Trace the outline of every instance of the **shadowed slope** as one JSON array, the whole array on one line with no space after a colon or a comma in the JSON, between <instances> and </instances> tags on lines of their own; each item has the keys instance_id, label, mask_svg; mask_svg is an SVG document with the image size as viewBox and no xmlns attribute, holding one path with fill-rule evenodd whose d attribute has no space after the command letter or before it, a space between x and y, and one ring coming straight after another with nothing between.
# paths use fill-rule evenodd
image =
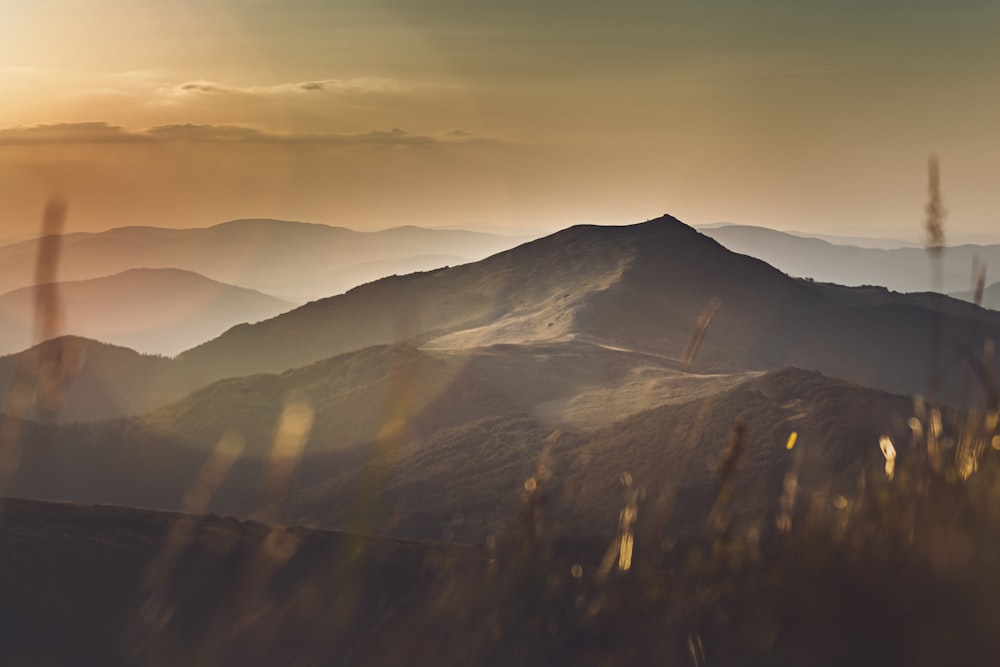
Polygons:
<instances>
[{"instance_id":1,"label":"shadowed slope","mask_svg":"<svg viewBox=\"0 0 1000 667\"><path fill-rule=\"evenodd\" d=\"M188 385L177 378L172 361L164 357L140 354L130 349L72 336L63 336L40 344L18 354L0 357L0 386L5 394L10 391L18 372L18 365L26 362L30 368L34 365L33 359L59 359L72 379L67 383L61 396L58 417L61 421L94 421L127 414L134 414L148 410L149 406L168 402L187 392Z\"/></svg>"},{"instance_id":2,"label":"shadowed slope","mask_svg":"<svg viewBox=\"0 0 1000 667\"><path fill-rule=\"evenodd\" d=\"M428 597L444 573L480 563L482 555L462 547L298 529L277 529L258 523L111 507L99 507L7 500L0 554L0 662L6 665L163 665L168 664L263 665L336 662L346 654L381 655L380 664L399 664L406 650L378 645L388 619L414 608L429 608ZM394 634L396 642L416 645L422 629L415 625ZM171 546L180 549L174 561L163 558ZM176 544L178 534L187 538Z\"/></svg>"}]
</instances>

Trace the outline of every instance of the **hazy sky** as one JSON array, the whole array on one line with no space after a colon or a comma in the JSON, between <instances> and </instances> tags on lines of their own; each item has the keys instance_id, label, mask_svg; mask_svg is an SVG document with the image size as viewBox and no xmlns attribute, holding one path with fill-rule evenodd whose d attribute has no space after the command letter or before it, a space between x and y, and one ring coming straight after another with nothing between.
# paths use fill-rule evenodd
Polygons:
<instances>
[{"instance_id":1,"label":"hazy sky","mask_svg":"<svg viewBox=\"0 0 1000 667\"><path fill-rule=\"evenodd\" d=\"M928 154L939 154L949 229L956 235L1000 233L1000 1L846 0L553 1L537 0L4 0L0 5L0 239L33 234L47 194L55 189L68 195L70 230L129 225L202 226L240 217L280 217L371 229L407 224L489 226L552 229L579 222L628 223L670 212L693 224L732 221L795 230L920 236Z\"/></svg>"}]
</instances>

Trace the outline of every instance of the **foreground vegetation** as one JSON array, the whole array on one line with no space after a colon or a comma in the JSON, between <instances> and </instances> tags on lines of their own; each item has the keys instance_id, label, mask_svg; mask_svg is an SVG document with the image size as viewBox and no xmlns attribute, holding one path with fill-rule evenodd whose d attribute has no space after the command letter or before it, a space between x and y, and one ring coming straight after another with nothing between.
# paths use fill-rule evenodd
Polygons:
<instances>
[{"instance_id":1,"label":"foreground vegetation","mask_svg":"<svg viewBox=\"0 0 1000 667\"><path fill-rule=\"evenodd\" d=\"M732 499L748 466L745 429L738 421L716 467L716 494L706 522L680 525L630 473L620 476L619 531L613 539L567 539L546 522L555 501L550 440L521 491L515 516L478 548L274 527L229 519L9 501L5 507L0 612L4 664L75 664L81 659L108 664L254 664L879 665L995 664L1000 642L994 630L1000 618L1000 447L997 413L942 412L917 403L907 424L909 440L869 443L878 460L863 468L853 493L801 487L799 477L809 444L791 436L781 498L774 516L748 515Z\"/></svg>"}]
</instances>

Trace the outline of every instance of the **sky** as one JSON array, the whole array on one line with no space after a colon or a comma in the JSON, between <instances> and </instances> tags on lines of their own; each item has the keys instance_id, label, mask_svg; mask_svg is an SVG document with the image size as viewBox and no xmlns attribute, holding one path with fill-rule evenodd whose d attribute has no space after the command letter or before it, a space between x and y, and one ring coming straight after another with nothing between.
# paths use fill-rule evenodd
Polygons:
<instances>
[{"instance_id":1,"label":"sky","mask_svg":"<svg viewBox=\"0 0 1000 667\"><path fill-rule=\"evenodd\" d=\"M0 242L34 235L47 197L58 192L68 200L67 231L96 230L128 225L198 227L242 217L274 217L373 230L407 224L547 231L578 223L627 224L670 213L691 224L733 222L806 232L920 238L929 155L939 156L949 238L1000 240L1000 28L1000 4L992 0L842 0L836 3L807 0L616 0L171 0L3 0L0 14Z\"/></svg>"}]
</instances>

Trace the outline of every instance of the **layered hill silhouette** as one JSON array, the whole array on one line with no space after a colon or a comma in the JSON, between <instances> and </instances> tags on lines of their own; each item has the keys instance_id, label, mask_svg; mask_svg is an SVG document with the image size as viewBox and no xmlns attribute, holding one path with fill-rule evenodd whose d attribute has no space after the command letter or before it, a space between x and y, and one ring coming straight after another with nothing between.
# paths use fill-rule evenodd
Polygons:
<instances>
[{"instance_id":1,"label":"layered hill silhouette","mask_svg":"<svg viewBox=\"0 0 1000 667\"><path fill-rule=\"evenodd\" d=\"M595 575L602 557L621 563L616 536L626 515L635 519L636 548L679 563L694 597L704 597L698 568L727 548L715 511L724 479L733 481L726 521L768 545L788 488L797 490L796 524L812 510L847 507L853 497L879 500L917 480L900 473L895 487L873 485L867 497L857 492L881 458L880 438L889 436L907 462L915 399L900 394L922 393L964 404L976 379L993 380L1000 314L935 294L899 294L883 288L850 288L795 279L759 260L734 253L669 216L629 227L575 227L469 265L383 279L254 324L240 325L170 360L70 335L0 359L0 386L7 387L6 407L24 408L23 397L62 385L61 406L0 416L4 496L231 515L238 519L8 500L3 505L1 656L7 662L272 664L293 659L395 664L409 660L468 663L470 646L482 646L482 662L547 664L602 657L610 645L635 662L633 635L658 641L664 626L663 594L674 597L682 577L649 575L647 559L617 580ZM593 601L639 600L634 614L608 616L584 594L619 591ZM969 415L946 409L941 445L960 439ZM679 663L696 653L684 615L678 644L662 651ZM567 632L559 625L575 613L598 620ZM770 614L749 588L748 619ZM870 564L862 559L856 591L870 590ZM690 628L722 608L710 597ZM768 573L798 573L801 564L789 559ZM938 573L957 563L949 542ZM840 579L815 589L836 597ZM876 539L889 522L857 536ZM795 613L780 628L795 636ZM836 624L830 647L844 643ZM650 598L648 582L665 587Z\"/></svg>"},{"instance_id":2,"label":"layered hill silhouette","mask_svg":"<svg viewBox=\"0 0 1000 667\"><path fill-rule=\"evenodd\" d=\"M22 461L8 493L116 504L96 506L5 499L1 507L5 538L0 548L1 616L5 621L0 656L10 664L68 663L133 664L144 659L183 661L209 659L215 664L270 664L293 657L360 655L376 664L397 664L413 654L434 654L427 632L452 631L453 624L428 627L430 617L454 606L456 614L476 611L454 586L482 587L486 566L507 553L440 542L502 543L523 526L521 494L528 479L543 488L546 539L562 537L547 562L554 572L568 572L572 562L596 569L616 529L623 502L623 475L641 495L640 534L698 535L716 496L720 463L736 422L745 426L733 503L737 521L766 529L773 521L787 470L797 468L802 497L831 499L851 492L862 466L877 456L879 435L899 436L911 401L792 368L765 375L709 397L645 411L593 432L553 434L513 407L496 383L481 381L478 368L472 376L452 378L437 398L417 407L405 434L387 445L385 436L322 454L341 427L323 420L333 407L317 405L316 429L300 463L283 519L351 530L337 533L208 516L145 511L119 505L191 509L249 517L259 513L267 463L252 448L221 480L214 471L209 448L161 430L159 437L137 420L56 428L24 423ZM365 352L403 367L441 364L409 347ZM366 377L323 366L313 369L312 382L341 371L343 385L363 394ZM248 409L280 411L281 394L247 399ZM328 399L352 413L358 404L334 391ZM791 431L799 435L795 451L784 447ZM405 540L391 535L433 538L435 542ZM200 427L186 416L190 435ZM238 426L250 426L246 416L234 419ZM518 549L514 567L527 557Z\"/></svg>"},{"instance_id":3,"label":"layered hill silhouette","mask_svg":"<svg viewBox=\"0 0 1000 667\"><path fill-rule=\"evenodd\" d=\"M148 354L173 355L217 336L236 324L268 319L297 305L248 289L216 282L190 271L175 269L131 269L120 273L100 278L56 284L63 312L60 330L68 334L129 348ZM33 341L35 291L32 286L0 295L0 354L9 354L29 348Z\"/></svg>"},{"instance_id":4,"label":"layered hill silhouette","mask_svg":"<svg viewBox=\"0 0 1000 667\"><path fill-rule=\"evenodd\" d=\"M906 393L927 391L932 322L940 322L942 364L976 352L984 338L1000 335L1000 315L943 298L900 295L873 301L870 290L838 290L793 279L761 261L732 252L669 216L645 223L621 227L578 226L471 265L379 281L337 297L319 301L253 326L239 327L180 356L177 361L215 369L220 377L263 371L271 373L364 345L410 339L433 348L464 348L501 343L529 344L574 339L657 354L680 362L706 307L718 307L700 347L696 368L706 371L764 370L789 365L816 369L861 383ZM282 348L281 340L296 341Z\"/></svg>"},{"instance_id":5,"label":"layered hill silhouette","mask_svg":"<svg viewBox=\"0 0 1000 667\"><path fill-rule=\"evenodd\" d=\"M740 225L727 225L703 230L707 234L735 252L754 256L793 276L850 286L875 285L902 292L923 292L935 290L947 293L964 293L958 297L971 301L975 266L985 266L990 274L1000 266L1000 245L983 245L965 244L946 248L941 258L940 283L925 249L916 247L868 248L844 242L835 242L777 231L766 228Z\"/></svg>"},{"instance_id":6,"label":"layered hill silhouette","mask_svg":"<svg viewBox=\"0 0 1000 667\"><path fill-rule=\"evenodd\" d=\"M978 297L981 298L981 303L982 307L994 310L1000 310L1000 282L995 282L984 287L981 294L977 295L977 290L968 290L955 292L950 295L954 298L972 302Z\"/></svg>"},{"instance_id":7,"label":"layered hill silhouette","mask_svg":"<svg viewBox=\"0 0 1000 667\"><path fill-rule=\"evenodd\" d=\"M867 235L861 236L838 234L828 234L812 232L808 233L797 231L780 231L779 234L809 239L818 239L838 246L852 246L864 248L889 250L901 248L916 248L923 247L921 243L898 237L879 237ZM710 223L712 224L697 225L696 229L715 239L716 230L723 230L720 234L744 235L751 237L755 234L759 234L763 240L770 237L770 232L778 231L765 227L732 223Z\"/></svg>"},{"instance_id":8,"label":"layered hill silhouette","mask_svg":"<svg viewBox=\"0 0 1000 667\"><path fill-rule=\"evenodd\" d=\"M362 232L320 224L265 219L234 220L207 228L175 229L148 227L123 227L95 233L71 233L63 236L59 272L60 280L73 281L95 278L136 268L174 268L192 271L220 282L249 288L299 303L336 294L384 275L422 270L479 259L522 242L523 238L453 230L437 230L406 226L375 232ZM4 292L31 285L38 240L32 240L0 247L0 291Z\"/></svg>"},{"instance_id":9,"label":"layered hill silhouette","mask_svg":"<svg viewBox=\"0 0 1000 667\"><path fill-rule=\"evenodd\" d=\"M649 495L649 511L681 528L704 520L717 488L716 466L738 420L745 424L745 447L736 499L746 521L771 521L776 510L784 473L797 454L803 489L850 494L861 466L880 454L877 443L882 434L904 442L912 401L800 370L780 370L696 399L667 401L654 409L631 413L598 429L554 431L505 390L505 380L482 377L483 365L448 369L449 361L408 347L367 350L371 368L388 363L383 373L365 371L353 355L284 376L223 382L179 405L145 417L58 427L24 423L21 463L7 491L15 496L177 510L222 440L245 442L242 453L211 500L211 511L249 517L279 501L272 496L275 471L294 472L282 490L282 520L366 533L385 533L429 539L484 540L513 512L517 488L544 468L553 528L568 535L603 535L614 532L621 501L620 475L627 472ZM299 454L283 454L275 443L292 384L291 401L311 404L315 417ZM798 433L800 450L790 454L784 446L792 430Z\"/></svg>"},{"instance_id":10,"label":"layered hill silhouette","mask_svg":"<svg viewBox=\"0 0 1000 667\"><path fill-rule=\"evenodd\" d=\"M692 371L723 374L797 366L905 394L929 392L935 368L948 370L935 384L946 399L964 402L971 372L989 375L982 359L983 344L1000 338L1000 314L941 296L895 294L885 290L843 288L794 279L761 261L732 252L675 219L667 216L641 224L621 227L577 226L468 265L383 279L254 324L239 325L211 341L181 353L149 379L151 386L176 388L169 401L218 380L261 373L278 373L373 345L406 341L426 349L461 350L498 344L533 345L575 341L660 357L679 368L687 362L693 338L700 340ZM92 396L108 392L75 380L69 390ZM17 356L0 359L0 378L9 377ZM78 418L86 416L67 395L67 410ZM110 408L92 413L92 419L122 414ZM147 403L136 408L143 412L163 403ZM114 386L115 378L104 373L107 382Z\"/></svg>"}]
</instances>

